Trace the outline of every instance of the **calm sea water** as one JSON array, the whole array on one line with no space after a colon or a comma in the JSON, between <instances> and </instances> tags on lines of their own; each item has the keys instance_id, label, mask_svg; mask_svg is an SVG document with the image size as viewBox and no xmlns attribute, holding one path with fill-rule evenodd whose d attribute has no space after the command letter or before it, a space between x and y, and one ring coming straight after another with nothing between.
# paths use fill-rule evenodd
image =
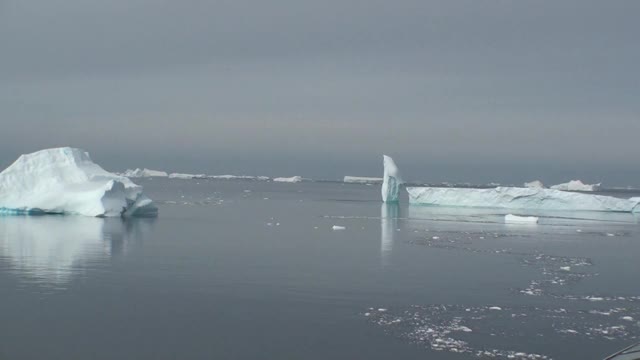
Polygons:
<instances>
[{"instance_id":1,"label":"calm sea water","mask_svg":"<svg viewBox=\"0 0 640 360\"><path fill-rule=\"evenodd\" d=\"M99 219L67 216L0 217L0 359L475 359L480 358L599 359L640 337L640 219L629 214L565 213L544 217L538 226L505 226L500 211L476 211L381 205L378 186L331 183L286 184L254 181L156 180L140 180L149 195L159 202L160 216L156 219ZM617 192L615 196L630 197L638 194ZM331 230L334 225L347 227L340 231Z\"/></svg>"}]
</instances>

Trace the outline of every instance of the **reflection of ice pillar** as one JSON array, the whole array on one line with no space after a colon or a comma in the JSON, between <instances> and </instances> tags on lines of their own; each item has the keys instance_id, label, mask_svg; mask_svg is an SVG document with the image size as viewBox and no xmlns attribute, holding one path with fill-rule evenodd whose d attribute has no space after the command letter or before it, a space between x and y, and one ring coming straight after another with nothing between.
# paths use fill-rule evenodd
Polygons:
<instances>
[{"instance_id":1,"label":"reflection of ice pillar","mask_svg":"<svg viewBox=\"0 0 640 360\"><path fill-rule=\"evenodd\" d=\"M390 257L393 247L395 232L397 228L399 207L397 203L383 203L381 207L381 245L380 252L382 265L388 265L390 262Z\"/></svg>"}]
</instances>

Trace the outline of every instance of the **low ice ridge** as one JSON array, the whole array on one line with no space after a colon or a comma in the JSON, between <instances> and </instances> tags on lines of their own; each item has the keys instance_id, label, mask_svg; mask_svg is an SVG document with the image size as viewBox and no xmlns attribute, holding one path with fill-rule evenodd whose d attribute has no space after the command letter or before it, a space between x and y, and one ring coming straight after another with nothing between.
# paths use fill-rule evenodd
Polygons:
<instances>
[{"instance_id":1,"label":"low ice ridge","mask_svg":"<svg viewBox=\"0 0 640 360\"><path fill-rule=\"evenodd\" d=\"M108 217L157 216L157 208L151 199L144 195L142 187L132 182L129 178L108 172L93 162L87 152L76 148L65 147L43 150L30 154L22 155L11 165L0 173L0 214L72 214L99 217Z\"/></svg>"}]
</instances>

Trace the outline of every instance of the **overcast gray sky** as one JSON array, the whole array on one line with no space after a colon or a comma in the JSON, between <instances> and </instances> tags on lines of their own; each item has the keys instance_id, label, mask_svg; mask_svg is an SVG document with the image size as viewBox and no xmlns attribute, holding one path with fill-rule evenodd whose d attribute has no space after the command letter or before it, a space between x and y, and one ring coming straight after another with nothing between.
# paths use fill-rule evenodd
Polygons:
<instances>
[{"instance_id":1,"label":"overcast gray sky","mask_svg":"<svg viewBox=\"0 0 640 360\"><path fill-rule=\"evenodd\" d=\"M408 177L434 181L522 181L537 178L555 182L575 177L624 185L640 185L640 45L640 1L580 1L274 0L180 0L0 0L0 166L6 166L21 153L64 144L84 148L104 167L113 170L141 166L177 171L279 175L301 175L319 178L334 178L346 175L376 175L380 170L382 153L392 154Z\"/></svg>"}]
</instances>

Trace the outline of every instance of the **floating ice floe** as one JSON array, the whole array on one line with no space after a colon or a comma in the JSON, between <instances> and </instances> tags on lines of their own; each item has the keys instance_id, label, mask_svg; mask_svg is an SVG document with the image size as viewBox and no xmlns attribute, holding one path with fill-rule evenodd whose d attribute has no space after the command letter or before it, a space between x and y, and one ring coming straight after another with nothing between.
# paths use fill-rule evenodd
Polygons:
<instances>
[{"instance_id":1,"label":"floating ice floe","mask_svg":"<svg viewBox=\"0 0 640 360\"><path fill-rule=\"evenodd\" d=\"M403 182L401 178L399 170L394 161L391 157L384 155L383 156L384 174L383 178L382 191L381 189L383 202L398 202L399 198L399 194L400 186Z\"/></svg>"},{"instance_id":2,"label":"floating ice floe","mask_svg":"<svg viewBox=\"0 0 640 360\"><path fill-rule=\"evenodd\" d=\"M363 177L349 176L345 176L343 181L346 183L370 184L376 184L381 183L383 182L383 178L371 177Z\"/></svg>"},{"instance_id":3,"label":"floating ice floe","mask_svg":"<svg viewBox=\"0 0 640 360\"><path fill-rule=\"evenodd\" d=\"M44 150L21 156L11 165L0 174L0 213L9 214L72 214L101 217L157 216L157 208L151 200L143 194L143 188L135 184L126 177L113 174L106 171L92 161L88 153L79 149L64 147Z\"/></svg>"},{"instance_id":4,"label":"floating ice floe","mask_svg":"<svg viewBox=\"0 0 640 360\"><path fill-rule=\"evenodd\" d=\"M136 168L135 170L129 169L128 169L120 175L131 178L154 177L168 177L168 176L167 172L155 170L153 170L145 168L144 169Z\"/></svg>"},{"instance_id":5,"label":"floating ice floe","mask_svg":"<svg viewBox=\"0 0 640 360\"><path fill-rule=\"evenodd\" d=\"M533 181L524 183L524 187L527 188L533 188L540 189L545 188L544 184L539 180L535 180Z\"/></svg>"},{"instance_id":6,"label":"floating ice floe","mask_svg":"<svg viewBox=\"0 0 640 360\"><path fill-rule=\"evenodd\" d=\"M583 191L587 192L598 191L600 188L601 183L595 184L585 184L580 180L571 180L569 182L551 186L550 188L555 190L570 191Z\"/></svg>"},{"instance_id":7,"label":"floating ice floe","mask_svg":"<svg viewBox=\"0 0 640 360\"><path fill-rule=\"evenodd\" d=\"M537 224L539 220L539 218L538 217L530 216L519 216L511 214L507 214L505 217L505 223L512 224Z\"/></svg>"},{"instance_id":8,"label":"floating ice floe","mask_svg":"<svg viewBox=\"0 0 640 360\"><path fill-rule=\"evenodd\" d=\"M167 176L171 179L183 179L187 180L192 179L203 179L207 178L207 175L203 174L196 174L176 173L172 173Z\"/></svg>"},{"instance_id":9,"label":"floating ice floe","mask_svg":"<svg viewBox=\"0 0 640 360\"><path fill-rule=\"evenodd\" d=\"M293 183L297 183L303 181L303 178L300 176L295 176L291 177L282 177L274 178L273 181L276 182Z\"/></svg>"},{"instance_id":10,"label":"floating ice floe","mask_svg":"<svg viewBox=\"0 0 640 360\"><path fill-rule=\"evenodd\" d=\"M334 225L332 228L332 230L338 231L342 230L346 230L346 228L347 227L343 226Z\"/></svg>"}]
</instances>

